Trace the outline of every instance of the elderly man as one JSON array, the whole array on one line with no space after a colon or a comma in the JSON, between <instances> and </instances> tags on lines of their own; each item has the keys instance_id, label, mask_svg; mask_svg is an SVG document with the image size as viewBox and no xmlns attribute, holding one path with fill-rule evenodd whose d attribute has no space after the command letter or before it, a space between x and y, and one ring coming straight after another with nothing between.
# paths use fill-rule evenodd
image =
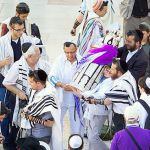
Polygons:
<instances>
[{"instance_id":1,"label":"elderly man","mask_svg":"<svg viewBox=\"0 0 150 150\"><path fill-rule=\"evenodd\" d=\"M80 58L77 54L77 48L75 44L71 42L65 42L64 45L64 53L56 59L51 71L49 77L50 82L55 86L58 92L59 98L59 103L61 110L61 122L63 127L63 122L66 112L69 111L69 117L71 130L71 134L80 134L81 130L80 129L81 125L80 121L79 116L76 111L75 99L74 98L73 94L69 92L72 90L69 84L71 82L72 82L73 77L77 69L77 66Z\"/></svg>"},{"instance_id":2,"label":"elderly man","mask_svg":"<svg viewBox=\"0 0 150 150\"><path fill-rule=\"evenodd\" d=\"M3 80L11 66L12 66L14 62L19 60L22 55L21 45L26 42L30 42L34 44L39 43L40 41L39 39L30 37L25 34L24 33L24 24L20 19L19 17L12 17L9 22L10 30L6 35L0 38L0 78L0 90L1 100L4 101L4 98L7 106L8 107L13 111L15 103L15 97L9 92L6 89L2 84ZM8 118L7 116L2 123L2 133L5 137L4 145L6 145L8 143L9 129L9 122L10 122L12 117ZM10 99L11 99L11 101L7 100Z\"/></svg>"},{"instance_id":3,"label":"elderly man","mask_svg":"<svg viewBox=\"0 0 150 150\"><path fill-rule=\"evenodd\" d=\"M134 149L143 150L149 150L150 146L150 131L148 130L143 129L139 127L139 123L138 121L139 117L138 112L134 106L128 106L125 111L124 115L126 123L126 129L120 131L116 133L112 141L111 147L110 150L136 150Z\"/></svg>"},{"instance_id":4,"label":"elderly man","mask_svg":"<svg viewBox=\"0 0 150 150\"><path fill-rule=\"evenodd\" d=\"M19 124L20 126L20 122L19 118L20 118L19 112L20 108L24 106L24 104L27 104L29 95L30 95L30 87L27 81L29 70L42 69L44 69L46 72L48 74L50 70L49 64L45 61L40 59L40 49L36 46L31 43L24 43L22 46L23 55L20 59L19 61L15 62L11 68L8 72L4 79L3 84L7 89L16 95L16 104L13 116L13 123L18 126ZM13 128L15 128L14 126Z\"/></svg>"}]
</instances>

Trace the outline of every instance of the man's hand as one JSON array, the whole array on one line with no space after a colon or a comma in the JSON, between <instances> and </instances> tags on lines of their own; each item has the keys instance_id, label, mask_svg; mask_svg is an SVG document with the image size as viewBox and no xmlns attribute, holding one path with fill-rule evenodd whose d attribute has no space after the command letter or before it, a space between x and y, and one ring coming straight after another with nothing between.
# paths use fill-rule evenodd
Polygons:
<instances>
[{"instance_id":1,"label":"man's hand","mask_svg":"<svg viewBox=\"0 0 150 150\"><path fill-rule=\"evenodd\" d=\"M72 36L76 36L76 29L73 28L70 33L71 33Z\"/></svg>"},{"instance_id":2,"label":"man's hand","mask_svg":"<svg viewBox=\"0 0 150 150\"><path fill-rule=\"evenodd\" d=\"M77 96L81 99L82 97L82 91L74 87L72 89L73 94Z\"/></svg>"},{"instance_id":3,"label":"man's hand","mask_svg":"<svg viewBox=\"0 0 150 150\"><path fill-rule=\"evenodd\" d=\"M7 65L11 64L12 62L12 57L9 56L4 59L4 64Z\"/></svg>"},{"instance_id":4,"label":"man's hand","mask_svg":"<svg viewBox=\"0 0 150 150\"><path fill-rule=\"evenodd\" d=\"M19 90L17 92L17 97L18 95L19 99L23 100L27 100L28 99L26 95L23 91Z\"/></svg>"},{"instance_id":5,"label":"man's hand","mask_svg":"<svg viewBox=\"0 0 150 150\"><path fill-rule=\"evenodd\" d=\"M112 104L112 101L110 99L106 98L104 101L104 105L108 106Z\"/></svg>"},{"instance_id":6,"label":"man's hand","mask_svg":"<svg viewBox=\"0 0 150 150\"><path fill-rule=\"evenodd\" d=\"M71 85L67 84L64 84L66 85L62 88L66 91L71 91L69 92L73 91L73 87Z\"/></svg>"},{"instance_id":7,"label":"man's hand","mask_svg":"<svg viewBox=\"0 0 150 150\"><path fill-rule=\"evenodd\" d=\"M5 139L3 135L1 133L0 136L0 144L3 144L4 139Z\"/></svg>"},{"instance_id":8,"label":"man's hand","mask_svg":"<svg viewBox=\"0 0 150 150\"><path fill-rule=\"evenodd\" d=\"M44 126L48 127L52 127L54 123L54 121L49 120L45 120L44 122Z\"/></svg>"},{"instance_id":9,"label":"man's hand","mask_svg":"<svg viewBox=\"0 0 150 150\"><path fill-rule=\"evenodd\" d=\"M25 112L21 112L21 118L26 118L26 113Z\"/></svg>"}]
</instances>

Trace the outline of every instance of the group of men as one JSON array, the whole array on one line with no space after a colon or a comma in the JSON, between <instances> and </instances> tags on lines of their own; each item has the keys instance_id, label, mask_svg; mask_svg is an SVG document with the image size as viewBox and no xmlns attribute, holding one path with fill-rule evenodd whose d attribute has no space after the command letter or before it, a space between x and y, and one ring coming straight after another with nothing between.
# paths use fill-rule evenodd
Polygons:
<instances>
[{"instance_id":1,"label":"group of men","mask_svg":"<svg viewBox=\"0 0 150 150\"><path fill-rule=\"evenodd\" d=\"M126 127L126 121L124 117L125 110L131 105L135 107L139 110L140 108L136 102L142 94L141 98L150 106L148 100L150 86L150 82L148 77L139 82L143 76L150 75L150 38L150 25L146 22L140 22L137 29L127 31L124 46L118 49L117 57L113 59L112 64L106 64L103 68L99 80L99 84L93 89L85 91L73 86L72 82L75 74L81 64L81 58L87 56L90 49L102 46L105 36L105 27L101 18L107 14L109 0L83 0L80 12L70 33L75 36L76 29L83 20L83 26L78 41L78 45L72 42L65 42L63 46L63 52L55 61L51 67L49 62L41 58L43 50L42 42L38 26L29 22L27 18L30 11L29 6L25 3L19 3L16 8L16 16L3 21L0 41L0 95L1 99L12 112L6 117L5 117L1 124L1 129L2 133L5 138L3 145L4 149L12 150L16 150L17 146L17 139L24 138L33 137L48 144L51 150L63 150L63 144L62 140L64 128L64 118L67 111L69 112L70 128L70 136L69 149L83 149L83 143L82 138L85 126L87 126L88 150L109 150L107 146L100 138L100 132L108 116L113 113L112 119L115 127L115 131L118 132ZM139 127L145 128L145 121L148 114L146 111L145 114L139 113ZM81 141L78 148L74 143ZM135 7L140 7L135 0ZM136 11L133 11L134 18L136 18ZM149 15L144 12L149 21ZM75 98L79 99L78 104ZM149 1L146 3L148 8ZM76 146L71 148L71 145Z\"/></svg>"}]
</instances>

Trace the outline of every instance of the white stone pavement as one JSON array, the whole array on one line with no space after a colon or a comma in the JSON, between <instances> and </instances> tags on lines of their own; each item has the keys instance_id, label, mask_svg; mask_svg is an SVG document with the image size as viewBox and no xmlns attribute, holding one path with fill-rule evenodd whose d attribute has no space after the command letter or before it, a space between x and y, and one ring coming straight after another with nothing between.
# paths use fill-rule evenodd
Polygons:
<instances>
[{"instance_id":1,"label":"white stone pavement","mask_svg":"<svg viewBox=\"0 0 150 150\"><path fill-rule=\"evenodd\" d=\"M70 34L70 30L72 26L81 2L81 0L0 0L0 22L1 22L7 18L15 15L15 5L20 2L27 2L29 5L31 9L30 18L34 22L39 26L44 44L46 44L46 49L50 59L50 61L52 61L63 51L62 46L65 41L70 40L76 41L76 38L72 37ZM64 137L65 149L67 149L67 142L69 135L69 126L68 117L66 117L65 120L65 126L64 133L65 133ZM85 146L84 150L88 149L87 148L87 141L85 138ZM109 146L110 142L108 142ZM0 150L2 150L1 146Z\"/></svg>"}]
</instances>

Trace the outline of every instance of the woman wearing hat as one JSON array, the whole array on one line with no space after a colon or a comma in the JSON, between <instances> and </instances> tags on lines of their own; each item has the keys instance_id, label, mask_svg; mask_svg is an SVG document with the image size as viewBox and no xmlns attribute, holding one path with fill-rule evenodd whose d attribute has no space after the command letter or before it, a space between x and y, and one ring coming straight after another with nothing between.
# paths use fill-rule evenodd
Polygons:
<instances>
[{"instance_id":1,"label":"woman wearing hat","mask_svg":"<svg viewBox=\"0 0 150 150\"><path fill-rule=\"evenodd\" d=\"M110 150L149 150L150 148L150 130L146 130L139 127L139 121L138 123L139 117L137 110L134 106L128 106L125 111L124 118L125 116L126 125L126 129L120 131L116 133L113 139Z\"/></svg>"}]
</instances>

